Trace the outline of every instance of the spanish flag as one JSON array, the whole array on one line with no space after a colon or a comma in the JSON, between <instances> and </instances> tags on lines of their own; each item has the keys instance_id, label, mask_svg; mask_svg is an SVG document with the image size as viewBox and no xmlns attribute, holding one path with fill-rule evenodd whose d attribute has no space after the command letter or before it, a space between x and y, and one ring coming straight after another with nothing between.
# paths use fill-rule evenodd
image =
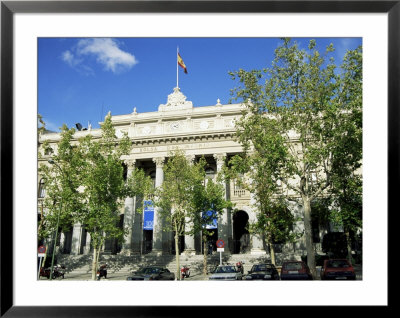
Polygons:
<instances>
[{"instance_id":1,"label":"spanish flag","mask_svg":"<svg viewBox=\"0 0 400 318\"><path fill-rule=\"evenodd\" d=\"M178 65L182 67L184 70L185 74L189 73L187 71L187 70L186 66L179 53L178 54Z\"/></svg>"}]
</instances>

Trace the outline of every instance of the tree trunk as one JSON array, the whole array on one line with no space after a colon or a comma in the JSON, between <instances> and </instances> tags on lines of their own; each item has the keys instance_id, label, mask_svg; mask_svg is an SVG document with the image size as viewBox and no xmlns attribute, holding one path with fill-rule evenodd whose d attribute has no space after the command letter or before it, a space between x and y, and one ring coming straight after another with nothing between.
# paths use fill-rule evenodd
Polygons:
<instances>
[{"instance_id":1,"label":"tree trunk","mask_svg":"<svg viewBox=\"0 0 400 318\"><path fill-rule=\"evenodd\" d=\"M275 252L274 245L273 243L269 243L270 252L271 258L271 262L274 266L276 262L275 257Z\"/></svg>"},{"instance_id":2,"label":"tree trunk","mask_svg":"<svg viewBox=\"0 0 400 318\"><path fill-rule=\"evenodd\" d=\"M41 229L43 225L44 219L43 207L43 203L42 201L41 208L41 217L39 225L37 232L39 234L40 233ZM38 235L38 244L40 240L39 239L39 235Z\"/></svg>"},{"instance_id":3,"label":"tree trunk","mask_svg":"<svg viewBox=\"0 0 400 318\"><path fill-rule=\"evenodd\" d=\"M101 244L98 248L97 252L96 263L98 267L99 265L98 266L99 263L99 259L100 253L102 246Z\"/></svg>"},{"instance_id":4,"label":"tree trunk","mask_svg":"<svg viewBox=\"0 0 400 318\"><path fill-rule=\"evenodd\" d=\"M346 231L345 233L346 237L347 247L347 257L349 261L349 262L353 263L352 260L352 254L350 235L349 231Z\"/></svg>"},{"instance_id":5,"label":"tree trunk","mask_svg":"<svg viewBox=\"0 0 400 318\"><path fill-rule=\"evenodd\" d=\"M203 250L203 274L206 275L207 275L208 271L207 270L207 259L208 249L206 245L206 237L204 236L202 236Z\"/></svg>"},{"instance_id":6,"label":"tree trunk","mask_svg":"<svg viewBox=\"0 0 400 318\"><path fill-rule=\"evenodd\" d=\"M307 259L307 265L309 266L311 273L315 280L316 276L315 253L313 245L312 229L311 216L311 205L309 200L307 196L303 196L304 216L305 238L306 243Z\"/></svg>"},{"instance_id":7,"label":"tree trunk","mask_svg":"<svg viewBox=\"0 0 400 318\"><path fill-rule=\"evenodd\" d=\"M95 247L93 248L93 252L92 269L92 280L96 280L97 264L97 247Z\"/></svg>"},{"instance_id":8,"label":"tree trunk","mask_svg":"<svg viewBox=\"0 0 400 318\"><path fill-rule=\"evenodd\" d=\"M177 279L180 280L181 280L180 270L179 253L179 241L178 243L179 236L176 234L175 235L175 246L176 256L176 260L177 272L176 270L177 275ZM174 232L176 233L178 232Z\"/></svg>"}]
</instances>

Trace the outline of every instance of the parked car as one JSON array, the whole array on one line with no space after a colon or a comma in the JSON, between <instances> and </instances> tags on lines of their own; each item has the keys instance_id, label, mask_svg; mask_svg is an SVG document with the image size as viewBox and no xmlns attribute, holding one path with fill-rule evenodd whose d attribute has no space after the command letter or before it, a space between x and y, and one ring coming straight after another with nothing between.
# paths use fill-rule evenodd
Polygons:
<instances>
[{"instance_id":1,"label":"parked car","mask_svg":"<svg viewBox=\"0 0 400 318\"><path fill-rule=\"evenodd\" d=\"M279 280L279 274L276 268L273 264L267 263L259 263L261 264L257 264L253 265L251 269L245 277L246 280Z\"/></svg>"},{"instance_id":2,"label":"parked car","mask_svg":"<svg viewBox=\"0 0 400 318\"><path fill-rule=\"evenodd\" d=\"M167 268L158 266L147 266L149 267L144 267L139 270L135 272L131 276L127 277L127 280L175 280L175 274L169 271Z\"/></svg>"},{"instance_id":3,"label":"parked car","mask_svg":"<svg viewBox=\"0 0 400 318\"><path fill-rule=\"evenodd\" d=\"M240 271L233 265L218 265L209 278L209 280L240 280L242 279L242 275Z\"/></svg>"},{"instance_id":4,"label":"parked car","mask_svg":"<svg viewBox=\"0 0 400 318\"><path fill-rule=\"evenodd\" d=\"M325 260L323 266L321 270L321 280L355 280L356 277L354 269L351 263L346 259L332 259L328 260Z\"/></svg>"},{"instance_id":5,"label":"parked car","mask_svg":"<svg viewBox=\"0 0 400 318\"><path fill-rule=\"evenodd\" d=\"M282 263L281 273L280 276L281 280L311 280L313 279L312 275L308 266L305 262L301 261L286 261Z\"/></svg>"}]
</instances>

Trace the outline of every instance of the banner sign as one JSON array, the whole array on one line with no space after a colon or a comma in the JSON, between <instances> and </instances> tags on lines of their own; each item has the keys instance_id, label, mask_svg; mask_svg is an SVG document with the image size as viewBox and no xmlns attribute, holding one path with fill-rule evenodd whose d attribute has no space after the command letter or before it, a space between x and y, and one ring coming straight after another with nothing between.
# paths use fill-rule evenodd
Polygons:
<instances>
[{"instance_id":1,"label":"banner sign","mask_svg":"<svg viewBox=\"0 0 400 318\"><path fill-rule=\"evenodd\" d=\"M210 210L202 214L203 219L205 219L207 223L205 226L206 229L217 229L218 227L217 216L215 211Z\"/></svg>"},{"instance_id":2,"label":"banner sign","mask_svg":"<svg viewBox=\"0 0 400 318\"><path fill-rule=\"evenodd\" d=\"M153 230L154 218L154 208L153 203L151 200L147 200L145 201L144 202L144 207L143 212L144 216L143 223L143 229L146 230Z\"/></svg>"}]
</instances>

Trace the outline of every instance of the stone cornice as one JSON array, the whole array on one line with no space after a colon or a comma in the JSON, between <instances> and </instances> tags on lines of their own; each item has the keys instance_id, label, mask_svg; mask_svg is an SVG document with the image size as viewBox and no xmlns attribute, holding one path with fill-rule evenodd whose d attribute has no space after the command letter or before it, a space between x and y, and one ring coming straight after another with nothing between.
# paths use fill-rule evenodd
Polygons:
<instances>
[{"instance_id":1,"label":"stone cornice","mask_svg":"<svg viewBox=\"0 0 400 318\"><path fill-rule=\"evenodd\" d=\"M130 138L133 144L136 145L152 143L163 143L177 141L189 141L187 142L193 141L212 140L216 140L220 139L225 140L233 140L235 135L234 131L232 130L230 131L218 131L203 133L179 133L168 135L143 136L132 137Z\"/></svg>"},{"instance_id":2,"label":"stone cornice","mask_svg":"<svg viewBox=\"0 0 400 318\"><path fill-rule=\"evenodd\" d=\"M241 111L244 107L240 104L227 104L229 105L206 106L190 108L185 110L177 109L161 112L146 112L133 114L120 115L116 115L112 116L112 121L115 126L129 125L132 123L137 123L156 122L161 119L161 120L166 121L172 120L185 119L189 116L191 119L204 118L214 118L220 116L224 117L234 115L241 116Z\"/></svg>"}]
</instances>

